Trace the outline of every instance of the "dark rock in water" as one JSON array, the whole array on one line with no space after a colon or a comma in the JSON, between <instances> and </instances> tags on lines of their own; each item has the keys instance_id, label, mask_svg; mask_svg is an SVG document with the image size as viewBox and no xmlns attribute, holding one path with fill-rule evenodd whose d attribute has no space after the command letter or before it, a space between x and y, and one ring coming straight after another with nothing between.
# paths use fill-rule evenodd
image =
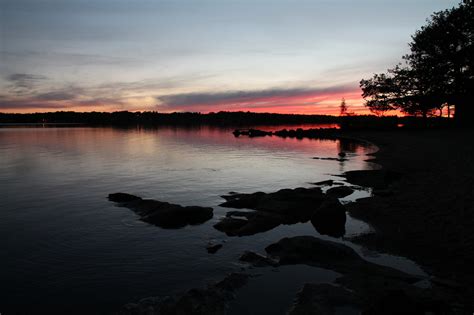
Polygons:
<instances>
[{"instance_id":1,"label":"dark rock in water","mask_svg":"<svg viewBox=\"0 0 474 315\"><path fill-rule=\"evenodd\" d=\"M340 152L339 151L338 156L343 157L347 156L346 155L346 153L344 152Z\"/></svg>"},{"instance_id":2,"label":"dark rock in water","mask_svg":"<svg viewBox=\"0 0 474 315\"><path fill-rule=\"evenodd\" d=\"M333 161L337 161L341 162L348 161L348 159L342 158L325 157L313 157L313 159L324 160Z\"/></svg>"},{"instance_id":3,"label":"dark rock in water","mask_svg":"<svg viewBox=\"0 0 474 315\"><path fill-rule=\"evenodd\" d=\"M230 217L226 217L221 219L221 221L215 224L214 228L222 232L224 232L229 236L233 236L238 235L238 232L242 227L248 223L248 220L244 219L239 219Z\"/></svg>"},{"instance_id":4,"label":"dark rock in water","mask_svg":"<svg viewBox=\"0 0 474 315\"><path fill-rule=\"evenodd\" d=\"M109 200L119 203L121 205L130 209L139 215L141 220L148 223L164 228L179 228L188 225L193 225L200 224L205 222L213 217L213 209L209 207L189 206L184 207L176 204L154 200L145 200L139 197L123 193L109 194Z\"/></svg>"},{"instance_id":5,"label":"dark rock in water","mask_svg":"<svg viewBox=\"0 0 474 315\"><path fill-rule=\"evenodd\" d=\"M311 222L315 228L319 233L323 235L327 235L335 237L341 237L345 235L346 212L345 208L337 199L333 198L329 198L323 202L319 208L314 212L312 217Z\"/></svg>"},{"instance_id":6,"label":"dark rock in water","mask_svg":"<svg viewBox=\"0 0 474 315\"><path fill-rule=\"evenodd\" d=\"M252 213L246 212L239 212L243 215L244 214L249 219L244 219L229 217L222 218L221 221L214 225L214 228L222 232L224 232L229 236L245 236L252 235L270 230L281 224L282 220L277 216L273 214L269 213L259 212L253 211Z\"/></svg>"},{"instance_id":7,"label":"dark rock in water","mask_svg":"<svg viewBox=\"0 0 474 315\"><path fill-rule=\"evenodd\" d=\"M341 186L337 187L333 187L327 190L326 193L328 195L337 198L342 198L347 196L353 193L354 191L353 189L347 186Z\"/></svg>"},{"instance_id":8,"label":"dark rock in water","mask_svg":"<svg viewBox=\"0 0 474 315\"><path fill-rule=\"evenodd\" d=\"M223 247L223 245L221 244L209 244L206 248L208 252L208 253L213 254L217 252L217 251Z\"/></svg>"},{"instance_id":9,"label":"dark rock in water","mask_svg":"<svg viewBox=\"0 0 474 315\"><path fill-rule=\"evenodd\" d=\"M234 194L222 196L227 201L220 205L224 207L253 209L258 211L229 211L226 218L224 218L218 223L214 227L230 236L239 236L252 235L270 230L281 224L291 224L309 221L314 212L321 204L326 197L322 192L320 187L312 188L283 189L273 193L268 193L258 192L250 194ZM234 217L244 217L246 220L239 218L231 218Z\"/></svg>"},{"instance_id":10,"label":"dark rock in water","mask_svg":"<svg viewBox=\"0 0 474 315\"><path fill-rule=\"evenodd\" d=\"M266 252L272 256L279 257L279 263L284 265L289 264L304 264L313 265L319 267L332 269L337 271L342 268L347 268L354 264L358 264L361 260L360 256L351 248L345 245L338 243L324 240L310 236L299 236L290 238L284 238L277 242L265 248Z\"/></svg>"},{"instance_id":11,"label":"dark rock in water","mask_svg":"<svg viewBox=\"0 0 474 315\"><path fill-rule=\"evenodd\" d=\"M235 137L239 137L241 135L245 135L251 137L257 137L270 136L273 134L272 132L255 129L237 129L233 131L233 133Z\"/></svg>"},{"instance_id":12,"label":"dark rock in water","mask_svg":"<svg viewBox=\"0 0 474 315\"><path fill-rule=\"evenodd\" d=\"M396 172L385 170L360 170L358 171L349 171L344 173L345 178L346 176L347 181L353 184L366 187L371 187L379 189L385 189L389 185L395 181L401 179L401 174Z\"/></svg>"},{"instance_id":13,"label":"dark rock in water","mask_svg":"<svg viewBox=\"0 0 474 315\"><path fill-rule=\"evenodd\" d=\"M326 314L336 314L336 308L347 307L354 309L353 313L357 313L361 306L358 298L355 293L348 290L340 286L329 284L305 284L302 290L297 295L295 303L288 313L290 315Z\"/></svg>"},{"instance_id":14,"label":"dark rock in water","mask_svg":"<svg viewBox=\"0 0 474 315\"><path fill-rule=\"evenodd\" d=\"M334 181L335 180L325 180L323 181L311 183L312 185L325 186L329 186L333 185Z\"/></svg>"},{"instance_id":15,"label":"dark rock in water","mask_svg":"<svg viewBox=\"0 0 474 315\"><path fill-rule=\"evenodd\" d=\"M277 262L272 259L262 255L250 251L246 251L240 256L239 260L245 262L249 263L254 266L257 267L271 266L275 267L279 265L278 262Z\"/></svg>"},{"instance_id":16,"label":"dark rock in water","mask_svg":"<svg viewBox=\"0 0 474 315\"><path fill-rule=\"evenodd\" d=\"M167 297L165 298L148 298L140 300L138 303L130 303L125 306L117 313L121 315L147 315L151 314L170 315L185 315L189 314L204 315L222 315L226 313L227 303L234 298L235 291L247 283L249 275L245 274L232 273L220 282L205 289L192 289L181 295Z\"/></svg>"},{"instance_id":17,"label":"dark rock in water","mask_svg":"<svg viewBox=\"0 0 474 315\"><path fill-rule=\"evenodd\" d=\"M141 198L140 197L125 193L112 193L114 194L109 194L108 197L109 200L115 202L130 202L139 200L143 199Z\"/></svg>"},{"instance_id":18,"label":"dark rock in water","mask_svg":"<svg viewBox=\"0 0 474 315\"><path fill-rule=\"evenodd\" d=\"M238 208L245 208L274 213L286 216L299 217L307 218L311 216L312 212L321 204L325 197L320 188L316 187L314 188L283 189L273 193L268 193L258 192L251 194L236 194L224 196L222 197L227 200L219 206L223 207Z\"/></svg>"},{"instance_id":19,"label":"dark rock in water","mask_svg":"<svg viewBox=\"0 0 474 315\"><path fill-rule=\"evenodd\" d=\"M413 276L389 267L378 265L364 260L351 248L343 244L331 241L324 240L311 236L295 236L297 237L284 238L276 243L272 244L265 248L266 252L273 257L278 257L280 265L305 264L322 268L333 270L337 272L350 275L351 278L346 282L341 284L359 283L362 287L365 277L369 274L376 278L373 283L378 284L378 281L387 281L390 279L397 282L408 283L412 284L421 279L419 277Z\"/></svg>"}]
</instances>

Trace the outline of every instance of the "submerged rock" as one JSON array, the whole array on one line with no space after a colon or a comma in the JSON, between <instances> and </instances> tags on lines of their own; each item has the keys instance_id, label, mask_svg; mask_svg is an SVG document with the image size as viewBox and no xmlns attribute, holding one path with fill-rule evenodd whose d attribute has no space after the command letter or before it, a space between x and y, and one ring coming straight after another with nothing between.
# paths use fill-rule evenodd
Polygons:
<instances>
[{"instance_id":1,"label":"submerged rock","mask_svg":"<svg viewBox=\"0 0 474 315\"><path fill-rule=\"evenodd\" d=\"M352 194L354 191L351 187L345 186L336 186L338 187L333 187L327 190L326 193L329 197L330 196L337 198L342 198Z\"/></svg>"},{"instance_id":2,"label":"submerged rock","mask_svg":"<svg viewBox=\"0 0 474 315\"><path fill-rule=\"evenodd\" d=\"M276 261L268 257L255 253L251 251L246 251L241 255L239 259L241 261L246 262L256 267L272 266L275 267L279 265Z\"/></svg>"},{"instance_id":3,"label":"submerged rock","mask_svg":"<svg viewBox=\"0 0 474 315\"><path fill-rule=\"evenodd\" d=\"M164 228L180 228L189 225L195 225L203 223L207 221L213 217L213 209L209 207L189 206L183 206L166 202L162 202L157 200L146 200L136 196L124 193L115 193L108 196L109 200L119 203L122 206L129 208L140 216L140 220Z\"/></svg>"},{"instance_id":4,"label":"submerged rock","mask_svg":"<svg viewBox=\"0 0 474 315\"><path fill-rule=\"evenodd\" d=\"M217 251L223 247L223 245L221 244L208 244L208 246L206 246L206 250L207 248L208 253L213 254L217 252Z\"/></svg>"},{"instance_id":5,"label":"submerged rock","mask_svg":"<svg viewBox=\"0 0 474 315\"><path fill-rule=\"evenodd\" d=\"M354 293L342 287L331 284L305 284L302 290L297 295L297 297L293 306L288 313L290 315L306 315L310 314L327 315L336 314L336 309L342 307L348 307L354 309L354 313L359 313L360 306L360 302L358 298Z\"/></svg>"},{"instance_id":6,"label":"submerged rock","mask_svg":"<svg viewBox=\"0 0 474 315\"><path fill-rule=\"evenodd\" d=\"M311 218L311 223L319 233L323 235L327 235L335 237L341 237L345 235L346 212L345 207L335 198L330 198L325 200L317 210L313 214Z\"/></svg>"},{"instance_id":7,"label":"submerged rock","mask_svg":"<svg viewBox=\"0 0 474 315\"><path fill-rule=\"evenodd\" d=\"M175 296L171 296L163 298L153 297L140 300L138 303L131 303L127 304L120 310L118 314L123 315L146 315L150 314L171 315L186 315L190 314L203 315L222 315L226 313L226 307L228 302L234 298L235 291L247 283L249 275L240 273L232 273L221 281L204 289L192 289L183 294Z\"/></svg>"},{"instance_id":8,"label":"submerged rock","mask_svg":"<svg viewBox=\"0 0 474 315\"><path fill-rule=\"evenodd\" d=\"M281 224L282 222L281 218L273 214L262 212L254 211L251 213L248 212L244 214L248 219L244 219L229 217L225 217L221 219L222 220L213 226L218 230L225 233L229 236L245 236L252 235L270 230Z\"/></svg>"}]
</instances>

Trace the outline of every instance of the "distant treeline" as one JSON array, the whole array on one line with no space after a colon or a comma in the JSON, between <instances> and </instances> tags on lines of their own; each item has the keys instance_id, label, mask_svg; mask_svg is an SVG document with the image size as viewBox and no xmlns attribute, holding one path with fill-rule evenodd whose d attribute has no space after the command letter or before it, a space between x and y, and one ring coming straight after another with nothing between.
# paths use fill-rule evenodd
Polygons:
<instances>
[{"instance_id":1,"label":"distant treeline","mask_svg":"<svg viewBox=\"0 0 474 315\"><path fill-rule=\"evenodd\" d=\"M394 116L378 117L374 115L350 116L310 115L240 112L221 112L204 114L191 112L177 113L139 112L120 111L116 112L77 112L60 111L56 112L19 114L0 113L0 124L65 124L70 123L97 126L124 126L141 125L148 126L171 125L211 125L243 127L260 125L307 124L339 124L344 128L375 128L380 129L395 128L401 124L408 125L420 125L422 120L412 117L398 117ZM429 125L437 125L449 123L448 119L433 118Z\"/></svg>"}]
</instances>

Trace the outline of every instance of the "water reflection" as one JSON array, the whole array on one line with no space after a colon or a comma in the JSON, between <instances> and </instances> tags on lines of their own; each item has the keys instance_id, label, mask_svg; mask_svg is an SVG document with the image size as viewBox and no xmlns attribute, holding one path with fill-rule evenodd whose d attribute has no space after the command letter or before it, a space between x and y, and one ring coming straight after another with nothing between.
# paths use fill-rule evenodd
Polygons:
<instances>
[{"instance_id":1,"label":"water reflection","mask_svg":"<svg viewBox=\"0 0 474 315\"><path fill-rule=\"evenodd\" d=\"M233 137L230 130L206 127L192 128L125 129L76 127L72 128L0 128L0 190L2 194L2 210L0 214L0 245L8 255L3 259L0 274L4 288L1 311L15 309L20 305L31 312L47 311L53 304L58 311L69 312L108 311L117 306L144 296L171 294L187 288L203 286L210 279L218 279L235 268L236 256L247 250L261 251L267 245L291 235L319 235L310 223L279 227L268 232L243 238L231 239L212 227L227 211L217 205L223 201L219 196L232 191L247 193L258 191L270 192L285 188L312 187L307 183L338 178L330 175L349 170L371 168L370 164L363 163L363 155L374 149L369 147L354 148L356 154L342 165L334 161L313 160L314 156L338 157L340 141L300 139L285 139L270 137L249 139ZM214 218L200 226L189 226L179 230L166 230L138 223L136 215L127 209L116 207L106 199L108 194L120 191L183 205L210 206L214 208ZM214 255L210 256L205 248L211 239L225 245ZM351 230L349 220L345 229Z\"/></svg>"}]
</instances>

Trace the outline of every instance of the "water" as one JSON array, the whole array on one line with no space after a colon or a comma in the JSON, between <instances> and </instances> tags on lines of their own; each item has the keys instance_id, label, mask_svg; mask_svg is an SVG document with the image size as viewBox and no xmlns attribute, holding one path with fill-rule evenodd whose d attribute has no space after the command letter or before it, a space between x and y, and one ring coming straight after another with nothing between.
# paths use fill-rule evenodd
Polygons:
<instances>
[{"instance_id":1,"label":"water","mask_svg":"<svg viewBox=\"0 0 474 315\"><path fill-rule=\"evenodd\" d=\"M2 251L0 312L27 311L36 313L47 311L75 313L80 312L98 313L114 311L125 303L145 297L171 294L193 287L201 287L210 281L222 279L225 274L241 269L238 258L246 249L263 253L266 246L286 236L318 234L310 223L279 227L269 232L241 238L231 238L211 227L229 210L216 206L223 201L219 196L230 191L245 192L263 191L268 192L283 188L309 187L311 182L340 178L333 176L353 169L369 169L374 166L364 161L375 148L369 144L338 140L283 139L275 137L256 138L234 137L231 130L207 127L192 128L126 129L77 127L64 128L0 128L0 243ZM176 230L166 230L140 222L132 211L115 205L107 200L107 194L116 192L125 192L173 203L214 207L214 218L204 224ZM349 218L346 227L348 235L362 232L368 228L364 223ZM341 150L349 153L347 162L316 160L311 157L336 157ZM388 256L373 255L354 245L358 251L372 259L399 265ZM205 247L210 242L223 242L223 248L214 255L208 254ZM322 279L332 277L308 266ZM409 264L407 269L416 268Z\"/></svg>"}]
</instances>

